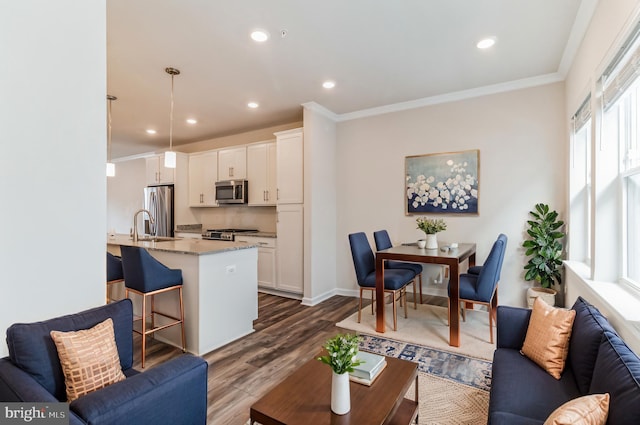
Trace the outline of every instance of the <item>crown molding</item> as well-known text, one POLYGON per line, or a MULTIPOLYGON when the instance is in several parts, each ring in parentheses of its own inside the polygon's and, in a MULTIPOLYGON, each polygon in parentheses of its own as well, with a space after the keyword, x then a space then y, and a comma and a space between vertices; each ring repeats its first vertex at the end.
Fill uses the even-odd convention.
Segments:
POLYGON ((589 24, 595 12, 595 10, 598 4, 598 0, 583 0, 580 5, 570 32, 558 69, 558 73, 565 78, 574 60, 580 45, 586 33, 589 24))
POLYGON ((338 121, 340 116, 323 106, 313 101, 309 102, 301 104, 304 108, 318 113, 334 121, 338 121))
POLYGON ((434 96, 362 110, 337 115, 337 121, 340 122, 407 110, 468 99, 500 93, 533 87, 556 83, 564 80, 564 76, 557 72, 539 76, 471 89, 434 96))

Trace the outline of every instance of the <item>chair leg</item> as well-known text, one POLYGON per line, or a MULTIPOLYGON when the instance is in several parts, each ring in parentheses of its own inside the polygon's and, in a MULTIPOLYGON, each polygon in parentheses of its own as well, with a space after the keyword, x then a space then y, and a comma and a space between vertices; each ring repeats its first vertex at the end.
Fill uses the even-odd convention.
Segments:
POLYGON ((396 300, 396 296, 395 291, 392 296, 393 300, 392 302, 393 308, 394 329, 394 331, 397 331, 397 317, 396 300))
POLYGON ((422 281, 422 273, 421 273, 417 276, 419 276, 419 288, 420 300, 420 304, 423 304, 423 298, 422 281))
POLYGON ((377 291, 373 290, 371 292, 371 314, 374 315, 375 296, 376 292, 377 291))
POLYGON ((358 315, 357 322, 360 323, 361 321, 362 300, 363 293, 363 289, 361 287, 360 290, 359 302, 358 311, 358 315))
POLYGON ((417 310, 417 306, 416 281, 414 277, 413 284, 413 294, 414 306, 414 310, 417 310))
POLYGON ((141 352, 142 356, 141 361, 141 367, 144 368, 145 361, 146 347, 146 305, 147 303, 146 298, 147 298, 146 294, 143 294, 142 299, 142 310, 141 333, 142 341, 141 345, 142 349, 141 352))
POLYGON ((182 351, 186 353, 186 337, 185 333, 184 316, 184 309, 183 298, 182 287, 181 285, 179 289, 180 307, 181 328, 182 344, 182 351))
POLYGON ((460 311, 463 322, 466 322, 466 313, 465 304, 466 303, 462 302, 460 304, 460 311))
MULTIPOLYGON (((402 289, 401 295, 404 299, 404 305, 405 319, 407 319, 408 318, 407 307, 406 292, 406 286, 402 289)), ((415 287, 414 288, 415 290, 415 287)))

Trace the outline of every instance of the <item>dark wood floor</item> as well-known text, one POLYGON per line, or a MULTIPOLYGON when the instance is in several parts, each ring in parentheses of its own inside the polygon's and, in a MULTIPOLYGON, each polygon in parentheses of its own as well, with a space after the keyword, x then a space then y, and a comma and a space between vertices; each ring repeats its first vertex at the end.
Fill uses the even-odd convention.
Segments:
MULTIPOLYGON (((258 297, 259 318, 254 322, 255 332, 204 356, 209 364, 208 395, 208 425, 243 425, 249 420, 249 407, 272 387, 309 359, 318 354, 324 342, 342 331, 335 324, 357 311, 357 298, 335 296, 314 307, 302 306, 299 301, 260 293, 258 297)), ((147 369, 181 354, 181 350, 153 340, 148 340, 147 356, 145 365, 147 369)), ((140 336, 135 336, 134 341, 134 367, 140 370, 140 336)), ((447 306, 447 298, 425 296, 425 303, 447 306)))
MULTIPOLYGON (((298 367, 319 352, 324 341, 340 332, 335 324, 357 311, 356 298, 336 296, 316 306, 310 307, 302 306, 299 301, 259 293, 259 318, 254 323, 254 333, 203 356, 209 364, 208 397, 208 424, 223 425, 244 425, 249 418, 249 407, 273 386, 282 380, 298 367)), ((181 354, 181 350, 150 340, 148 344, 148 351, 145 370, 181 354)), ((140 337, 134 339, 134 367, 140 368, 140 337)))

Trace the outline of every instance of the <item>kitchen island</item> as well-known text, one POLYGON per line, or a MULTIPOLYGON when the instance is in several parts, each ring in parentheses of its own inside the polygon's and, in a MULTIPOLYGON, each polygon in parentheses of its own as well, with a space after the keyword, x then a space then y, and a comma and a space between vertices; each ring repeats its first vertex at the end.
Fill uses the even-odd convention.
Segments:
MULTIPOLYGON (((187 351, 199 355, 203 355, 230 342, 253 332, 253 322, 258 316, 257 291, 257 246, 245 243, 191 239, 182 239, 159 241, 139 241, 134 243, 129 235, 118 235, 107 238, 107 250, 115 255, 120 255, 120 245, 144 247, 155 258, 171 269, 182 269, 183 283, 183 295, 187 351)), ((156 309, 171 315, 179 315, 178 293, 170 293, 156 295, 156 309)), ((179 327, 174 326, 155 333, 157 339, 179 347, 181 339, 179 327)), ((141 300, 137 299, 135 294, 130 294, 134 304, 134 312, 139 313, 141 300)), ((162 318, 157 318, 158 323, 162 323, 162 318)))

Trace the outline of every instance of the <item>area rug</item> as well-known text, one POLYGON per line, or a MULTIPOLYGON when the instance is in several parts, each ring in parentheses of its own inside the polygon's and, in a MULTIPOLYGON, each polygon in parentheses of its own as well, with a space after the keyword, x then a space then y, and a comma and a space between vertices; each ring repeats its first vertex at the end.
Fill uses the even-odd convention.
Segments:
POLYGON ((378 333, 375 329, 375 315, 372 315, 370 306, 363 308, 361 323, 357 323, 357 312, 340 322, 336 326, 362 334, 377 336, 399 341, 412 343, 481 359, 492 360, 495 345, 489 342, 488 312, 478 310, 467 310, 466 322, 460 321, 460 347, 453 347, 449 345, 449 331, 447 313, 447 308, 443 307, 425 304, 418 304, 417 310, 413 310, 413 304, 409 303, 408 316, 405 320, 403 309, 398 308, 398 331, 393 331, 393 319, 391 303, 386 305, 385 315, 386 333, 378 333))

